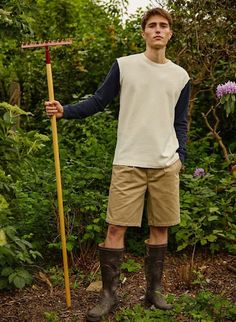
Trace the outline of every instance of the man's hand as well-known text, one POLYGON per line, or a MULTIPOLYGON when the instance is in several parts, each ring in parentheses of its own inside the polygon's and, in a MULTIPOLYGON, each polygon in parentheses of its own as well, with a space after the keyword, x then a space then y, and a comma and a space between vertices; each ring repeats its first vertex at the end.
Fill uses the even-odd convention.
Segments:
POLYGON ((64 113, 63 106, 58 101, 54 100, 55 101, 47 101, 44 103, 45 105, 46 112, 49 117, 55 115, 57 119, 62 118, 64 113))

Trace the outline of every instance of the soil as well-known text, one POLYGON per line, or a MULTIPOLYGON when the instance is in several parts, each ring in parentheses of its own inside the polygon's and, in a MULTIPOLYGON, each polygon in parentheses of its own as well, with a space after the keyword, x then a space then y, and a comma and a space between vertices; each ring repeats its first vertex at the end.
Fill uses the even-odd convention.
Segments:
MULTIPOLYGON (((99 280, 99 261, 91 257, 83 261, 78 262, 79 270, 83 270, 84 277, 75 274, 70 276, 71 288, 71 295, 72 309, 66 309, 65 294, 63 280, 60 285, 52 286, 50 279, 50 275, 41 270, 35 274, 35 283, 29 287, 19 290, 0 292, 0 322, 36 322, 51 321, 80 322, 85 321, 85 315, 88 309, 98 302, 99 292, 86 291, 89 284, 87 276, 94 276, 99 280), (51 319, 45 317, 46 312, 51 315, 51 319), (54 313, 59 319, 52 319, 54 313)), ((173 293, 177 297, 183 294, 188 294, 193 296, 203 289, 207 289, 214 293, 223 295, 223 297, 235 302, 236 298, 236 287, 235 278, 236 260, 234 256, 227 254, 221 254, 213 256, 208 253, 203 253, 195 255, 194 268, 198 273, 194 276, 190 275, 190 264, 191 255, 175 255, 168 253, 166 257, 163 284, 163 293, 173 293), (191 279, 200 282, 195 285, 191 285, 191 279)), ((137 304, 143 304, 143 298, 145 291, 145 282, 143 270, 143 259, 126 253, 125 261, 131 258, 142 265, 142 269, 135 273, 122 272, 123 283, 121 283, 118 292, 120 302, 118 310, 129 308, 137 304)), ((113 313, 106 318, 108 322, 113 321, 113 313)))

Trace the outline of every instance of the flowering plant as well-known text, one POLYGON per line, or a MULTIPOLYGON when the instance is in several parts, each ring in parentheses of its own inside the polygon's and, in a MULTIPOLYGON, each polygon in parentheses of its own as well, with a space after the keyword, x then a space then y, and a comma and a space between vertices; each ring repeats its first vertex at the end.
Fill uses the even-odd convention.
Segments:
POLYGON ((218 85, 216 91, 216 95, 220 101, 221 104, 224 105, 227 117, 228 117, 230 113, 234 113, 235 108, 235 104, 236 98, 235 99, 236 89, 236 83, 232 81, 228 81, 227 83, 218 85))
POLYGON ((203 177, 205 174, 205 172, 203 168, 196 168, 193 174, 194 177, 203 177))

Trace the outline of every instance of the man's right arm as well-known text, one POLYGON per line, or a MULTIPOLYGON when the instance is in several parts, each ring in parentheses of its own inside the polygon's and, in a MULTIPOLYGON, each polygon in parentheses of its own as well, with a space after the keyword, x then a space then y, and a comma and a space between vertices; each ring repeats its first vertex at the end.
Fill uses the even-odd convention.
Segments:
POLYGON ((49 116, 56 115, 57 118, 74 119, 81 119, 94 114, 100 111, 103 111, 106 106, 119 94, 120 88, 120 73, 118 63, 119 62, 115 61, 112 66, 103 83, 96 91, 94 95, 87 99, 83 101, 79 102, 75 104, 70 104, 63 106, 57 101, 49 102, 45 102, 46 111, 49 116))
POLYGON ((66 119, 81 119, 94 114, 100 111, 103 111, 106 106, 119 94, 120 88, 120 76, 119 67, 117 61, 115 61, 112 66, 103 83, 97 90, 94 95, 89 98, 85 100, 72 105, 67 105, 63 106, 63 117, 66 119))

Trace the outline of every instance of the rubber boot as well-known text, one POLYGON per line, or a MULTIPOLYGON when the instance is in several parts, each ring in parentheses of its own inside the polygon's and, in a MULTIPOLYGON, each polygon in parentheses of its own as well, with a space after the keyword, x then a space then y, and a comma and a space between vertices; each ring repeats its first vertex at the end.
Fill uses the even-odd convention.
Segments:
POLYGON ((161 293, 161 281, 163 273, 164 259, 167 248, 167 245, 152 245, 148 244, 148 241, 145 241, 146 246, 145 267, 145 274, 147 285, 146 293, 145 298, 145 303, 150 306, 153 305, 157 308, 161 309, 166 310, 172 309, 172 305, 168 304, 161 293))
POLYGON ((117 305, 118 301, 116 294, 116 290, 118 286, 119 282, 120 272, 120 267, 123 257, 124 249, 116 249, 106 248, 102 246, 104 245, 99 245, 98 250, 99 248, 100 266, 103 286, 102 293, 101 297, 98 304, 94 307, 88 311, 86 318, 87 321, 98 321, 107 314, 117 305))

